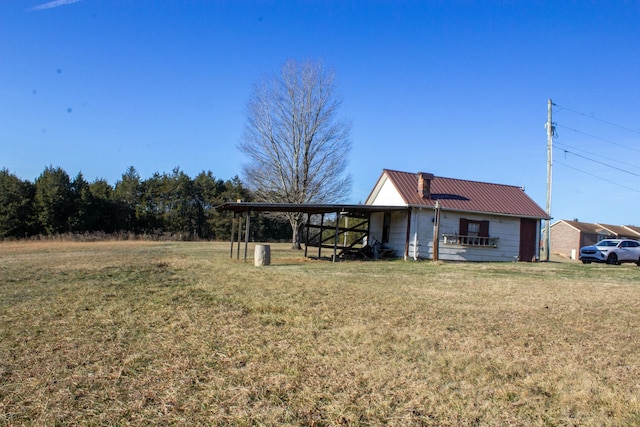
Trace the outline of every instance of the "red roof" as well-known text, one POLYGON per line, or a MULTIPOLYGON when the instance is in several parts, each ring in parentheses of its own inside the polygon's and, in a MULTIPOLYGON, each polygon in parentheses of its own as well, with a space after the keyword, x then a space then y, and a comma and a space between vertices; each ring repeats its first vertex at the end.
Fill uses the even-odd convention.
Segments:
POLYGON ((437 199, 443 209, 460 211, 477 212, 534 218, 549 219, 547 213, 532 200, 521 187, 433 176, 430 188, 431 198, 423 198, 418 189, 418 174, 384 169, 382 174, 387 176, 396 188, 407 205, 434 207, 437 199))
POLYGON ((553 227, 557 224, 563 222, 574 228, 578 231, 582 233, 593 234, 602 234, 603 231, 605 231, 602 226, 592 223, 586 223, 577 221, 565 220, 560 220, 550 226, 553 227))

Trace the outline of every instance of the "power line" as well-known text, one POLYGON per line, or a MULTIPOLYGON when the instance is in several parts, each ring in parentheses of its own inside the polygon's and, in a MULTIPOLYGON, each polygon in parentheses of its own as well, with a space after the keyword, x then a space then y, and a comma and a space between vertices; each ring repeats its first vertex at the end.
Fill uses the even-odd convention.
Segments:
POLYGON ((561 162, 556 160, 555 164, 559 164, 563 166, 580 172, 593 177, 609 183, 634 192, 640 193, 640 190, 622 185, 616 182, 609 180, 606 179, 585 171, 581 169, 573 167, 561 162))
POLYGON ((603 165, 616 170, 640 177, 640 174, 634 173, 612 165, 603 162, 575 153, 568 150, 563 150, 565 154, 571 154, 578 157, 588 160, 595 163, 603 165))
POLYGON ((631 147, 603 138, 586 133, 566 126, 558 124, 554 126, 564 128, 583 135, 596 139, 624 148, 630 150, 638 152, 640 152, 640 149, 635 148, 631 147))
POLYGON ((556 142, 556 146, 564 147, 585 153, 590 155, 597 156, 603 159, 613 161, 618 163, 622 165, 628 166, 636 169, 640 169, 640 166, 634 165, 629 163, 623 162, 617 159, 615 159, 585 150, 572 146, 562 143, 556 142))
POLYGON ((620 125, 588 115, 586 114, 554 103, 553 105, 557 106, 564 110, 570 111, 574 113, 585 117, 594 120, 604 123, 611 126, 615 127, 635 133, 640 134, 640 131, 620 125))

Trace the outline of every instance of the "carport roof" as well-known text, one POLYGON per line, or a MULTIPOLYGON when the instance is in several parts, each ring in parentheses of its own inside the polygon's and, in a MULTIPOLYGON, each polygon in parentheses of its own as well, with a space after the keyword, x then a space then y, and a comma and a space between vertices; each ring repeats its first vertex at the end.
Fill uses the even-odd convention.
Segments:
POLYGON ((307 204, 285 203, 236 202, 228 202, 214 208, 218 211, 230 211, 236 213, 242 213, 250 211, 257 212, 298 212, 311 214, 334 213, 338 212, 344 214, 364 214, 380 212, 403 211, 408 210, 409 206, 388 206, 368 205, 356 204, 358 205, 344 204, 307 204))

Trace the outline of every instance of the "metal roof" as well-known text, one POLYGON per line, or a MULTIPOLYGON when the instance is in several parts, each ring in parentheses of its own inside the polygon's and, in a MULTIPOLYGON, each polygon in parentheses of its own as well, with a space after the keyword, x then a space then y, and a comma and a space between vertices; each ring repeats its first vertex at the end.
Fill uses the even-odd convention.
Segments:
POLYGON ((386 176, 393 184, 406 204, 394 206, 385 205, 317 204, 282 203, 238 202, 229 202, 216 207, 216 211, 228 211, 239 213, 250 211, 259 212, 297 212, 313 214, 332 213, 339 212, 343 214, 360 215, 377 212, 403 211, 412 206, 422 206, 433 207, 438 200, 442 209, 469 212, 475 212, 544 219, 550 219, 545 211, 536 204, 520 187, 506 185, 439 177, 433 177, 430 187, 431 191, 431 198, 423 198, 418 191, 418 174, 384 169, 378 184, 386 176))
POLYGON ((360 215, 368 213, 381 212, 400 211, 407 210, 408 206, 383 206, 339 204, 306 204, 284 203, 237 202, 228 202, 216 207, 215 210, 220 211, 230 211, 236 213, 241 213, 250 211, 257 212, 297 212, 313 214, 332 213, 339 212, 346 215, 360 215))
POLYGON ((442 209, 469 212, 475 212, 544 219, 549 219, 547 213, 534 202, 524 191, 521 187, 433 176, 430 186, 431 198, 424 198, 418 191, 418 174, 384 169, 381 179, 386 175, 392 182, 407 205, 433 207, 438 200, 442 209))
POLYGON ((559 220, 550 226, 553 227, 563 223, 568 225, 578 231, 582 233, 595 234, 599 234, 604 231, 602 227, 596 224, 592 223, 586 223, 577 221, 567 220, 559 220))
POLYGON ((639 233, 634 232, 632 229, 622 226, 597 223, 597 225, 607 230, 612 234, 620 238, 637 238, 639 233))
POLYGON ((640 235, 640 228, 631 226, 623 226, 595 223, 587 223, 576 221, 564 220, 560 220, 550 226, 552 227, 558 225, 556 224, 564 223, 572 227, 581 233, 596 234, 603 234, 614 235, 620 237, 637 239, 640 235))
POLYGON ((628 225, 625 225, 624 228, 628 229, 640 236, 640 227, 628 225))

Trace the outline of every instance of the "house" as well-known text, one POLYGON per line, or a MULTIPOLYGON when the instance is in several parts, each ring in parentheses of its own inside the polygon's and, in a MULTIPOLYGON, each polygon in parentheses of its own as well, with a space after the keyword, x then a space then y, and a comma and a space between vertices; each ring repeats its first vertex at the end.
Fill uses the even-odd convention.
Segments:
POLYGON ((412 173, 384 169, 366 201, 366 205, 403 206, 408 209, 403 210, 371 213, 369 237, 379 241, 406 259, 418 259, 423 258, 462 261, 534 261, 539 259, 541 220, 549 218, 545 211, 536 204, 520 187, 440 177, 427 173, 412 173), (434 239, 434 232, 439 238, 434 239))
POLYGON ((602 227, 610 231, 612 235, 616 238, 627 239, 631 239, 636 240, 640 238, 640 232, 637 227, 629 226, 623 226, 613 225, 598 223, 597 225, 602 227))
POLYGON ((244 239, 244 257, 246 261, 251 212, 296 212, 306 216, 304 239, 306 257, 310 248, 318 249, 308 256, 323 257, 321 249, 331 249, 331 260, 350 259, 354 251, 374 247, 373 258, 376 259, 376 242, 383 244, 384 253, 407 259, 436 259, 458 261, 534 261, 539 260, 541 220, 549 220, 548 215, 520 187, 449 178, 437 177, 432 174, 404 172, 384 169, 365 204, 347 205, 340 204, 228 202, 216 207, 216 211, 227 211, 235 213, 231 236, 231 258, 234 252, 234 231, 237 226, 236 258, 240 259, 240 243, 244 239), (352 233, 363 237, 347 243, 345 233, 352 233), (353 218, 352 222, 341 224, 340 218, 353 218), (360 249, 363 239, 367 244, 360 249))
MULTIPOLYGON (((640 236, 640 227, 628 225, 627 224, 624 228, 634 233, 638 236, 640 236)), ((634 239, 638 239, 638 237, 637 237, 634 239)))
POLYGON ((572 259, 577 259, 580 247, 592 245, 603 239, 611 237, 615 237, 610 231, 596 224, 565 220, 560 220, 550 225, 550 246, 552 252, 572 259))
POLYGON ((564 220, 560 220, 550 225, 550 245, 552 252, 571 259, 577 259, 580 247, 592 245, 603 239, 612 238, 619 238, 640 239, 640 228, 631 226, 620 226, 614 225, 564 220))

